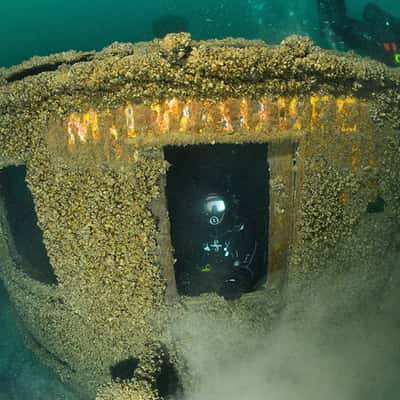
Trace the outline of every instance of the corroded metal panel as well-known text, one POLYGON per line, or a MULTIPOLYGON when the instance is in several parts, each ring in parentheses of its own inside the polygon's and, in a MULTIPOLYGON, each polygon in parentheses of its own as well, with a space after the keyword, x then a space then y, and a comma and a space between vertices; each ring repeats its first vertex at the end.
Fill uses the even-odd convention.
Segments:
POLYGON ((164 281, 165 279, 166 286, 165 299, 166 303, 172 303, 177 296, 177 289, 176 285, 174 264, 175 262, 173 255, 171 236, 171 230, 169 217, 167 207, 167 201, 165 187, 166 189, 166 180, 165 176, 161 176, 159 184, 160 190, 160 195, 157 200, 154 200, 151 204, 151 210, 156 219, 158 227, 157 235, 156 239, 158 244, 158 261, 164 281))
POLYGON ((288 256, 290 247, 292 243, 293 224, 295 215, 294 208, 295 173, 294 164, 297 144, 289 141, 281 143, 272 143, 269 147, 270 183, 270 208, 269 213, 268 264, 269 274, 272 279, 286 277, 288 256))

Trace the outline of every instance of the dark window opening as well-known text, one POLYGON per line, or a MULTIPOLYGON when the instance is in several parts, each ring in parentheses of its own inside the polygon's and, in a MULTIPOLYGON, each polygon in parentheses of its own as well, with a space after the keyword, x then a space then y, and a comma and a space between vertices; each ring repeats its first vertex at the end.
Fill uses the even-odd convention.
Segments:
POLYGON ((156 379, 156 383, 159 394, 163 399, 167 399, 171 398, 176 399, 180 399, 183 395, 183 389, 181 383, 179 379, 177 370, 174 364, 170 361, 167 350, 163 347, 163 363, 159 374, 156 379))
POLYGON ((133 379, 134 373, 137 367, 138 367, 139 361, 138 359, 133 357, 129 357, 128 359, 124 360, 121 361, 110 367, 111 374, 113 380, 129 380, 133 379))
POLYGON ((373 202, 368 203, 367 208, 367 213, 379 213, 384 212, 385 202, 382 197, 378 196, 373 202))
POLYGON ((35 212, 33 198, 25 182, 26 170, 25 166, 13 166, 0 170, 0 195, 4 201, 9 226, 17 254, 13 254, 18 268, 20 268, 32 278, 47 284, 56 284, 57 280, 50 262, 45 248, 43 242, 43 237, 41 229, 37 225, 37 217, 35 212))
POLYGON ((241 294, 252 290, 266 279, 267 271, 267 253, 269 206, 269 174, 267 154, 268 148, 267 144, 216 144, 216 145, 168 146, 164 148, 165 158, 171 165, 168 171, 166 192, 171 226, 171 238, 175 253, 175 274, 178 294, 193 296, 208 292, 216 292, 228 299, 240 297, 241 294))

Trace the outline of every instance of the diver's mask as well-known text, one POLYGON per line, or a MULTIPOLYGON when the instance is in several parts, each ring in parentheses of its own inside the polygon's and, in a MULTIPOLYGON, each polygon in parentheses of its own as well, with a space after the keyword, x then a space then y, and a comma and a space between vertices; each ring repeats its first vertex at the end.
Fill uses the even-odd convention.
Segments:
POLYGON ((209 224, 213 226, 219 225, 223 220, 226 210, 226 203, 222 196, 215 194, 209 194, 206 198, 204 204, 204 211, 208 218, 209 224))

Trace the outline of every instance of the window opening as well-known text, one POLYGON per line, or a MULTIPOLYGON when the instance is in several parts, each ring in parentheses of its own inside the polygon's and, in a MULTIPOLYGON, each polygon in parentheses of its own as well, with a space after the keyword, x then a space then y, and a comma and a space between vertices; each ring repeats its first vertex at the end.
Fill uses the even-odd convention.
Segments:
POLYGON ((25 182, 26 170, 26 166, 12 166, 0 170, 0 195, 3 199, 6 211, 8 225, 14 242, 16 253, 14 257, 18 267, 20 268, 32 278, 47 284, 57 284, 57 279, 49 260, 46 250, 43 243, 43 237, 42 232, 38 225, 37 217, 35 212, 33 198, 25 182))
POLYGON ((179 378, 177 369, 170 359, 167 348, 163 347, 162 358, 162 363, 160 371, 156 378, 156 383, 157 389, 162 399, 171 399, 169 398, 179 399, 183 398, 183 388, 181 382, 179 378))
POLYGON ((178 293, 182 295, 195 296, 202 293, 215 292, 229 299, 239 298, 242 293, 251 291, 267 278, 267 262, 269 210, 269 175, 267 154, 268 144, 218 144, 216 145, 168 146, 164 148, 165 158, 171 165, 167 174, 166 194, 171 225, 171 238, 175 253, 175 275, 178 293))
POLYGON ((130 357, 129 358, 121 361, 113 365, 110 369, 113 381, 114 380, 129 380, 133 379, 135 370, 138 366, 139 362, 138 358, 130 357))
POLYGON ((367 213, 379 213, 384 212, 385 204, 385 202, 383 198, 379 196, 373 201, 368 203, 367 208, 367 213))

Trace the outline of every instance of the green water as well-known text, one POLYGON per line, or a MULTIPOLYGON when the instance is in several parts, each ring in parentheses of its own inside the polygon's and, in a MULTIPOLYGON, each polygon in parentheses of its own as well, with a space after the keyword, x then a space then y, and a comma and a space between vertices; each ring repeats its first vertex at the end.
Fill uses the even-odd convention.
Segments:
MULTIPOLYGON (((91 1, 87 0, 41 0, 29 1, 1 0, 0 5, 0 66, 8 67, 36 55, 45 55, 70 49, 83 50, 100 49, 115 41, 128 42, 147 41, 153 38, 153 21, 164 15, 175 15, 183 17, 187 20, 189 29, 195 39, 219 38, 229 36, 253 39, 262 39, 269 43, 277 43, 289 34, 295 33, 311 36, 316 43, 323 45, 319 32, 315 0, 248 0, 204 0, 200 1, 166 0, 135 1, 119 0, 108 1, 104 0, 91 1)), ((17 329, 17 323, 3 286, 0 284, 0 399, 36 400, 55 399, 74 399, 73 395, 63 388, 51 371, 41 366, 33 355, 26 349, 17 329)), ((390 13, 400 17, 400 0, 382 0, 376 3, 390 13)), ((347 2, 349 14, 359 18, 367 0, 353 0, 347 2)))
MULTIPOLYGON (((23 1, 1 0, 0 5, 0 65, 9 66, 18 63, 35 55, 42 55, 72 49, 83 50, 100 49, 114 41, 129 41, 134 42, 152 39, 152 23, 155 18, 168 14, 183 16, 188 20, 190 30, 194 38, 203 39, 228 36, 252 38, 261 38, 268 42, 277 42, 290 33, 310 34, 318 43, 319 37, 317 15, 315 0, 247 0, 204 0, 200 1, 166 0, 137 1, 119 0, 110 1, 106 0, 91 1, 87 0, 47 0, 23 1)), ((395 15, 400 15, 400 2, 393 0, 382 0, 377 3, 385 10, 395 15)), ((359 16, 368 0, 353 0, 347 2, 350 15, 359 16)))

